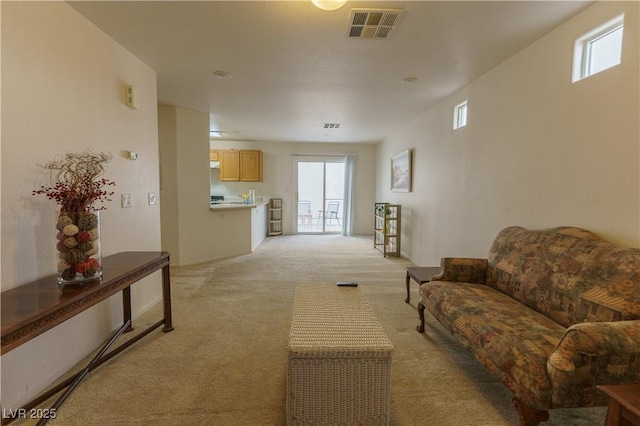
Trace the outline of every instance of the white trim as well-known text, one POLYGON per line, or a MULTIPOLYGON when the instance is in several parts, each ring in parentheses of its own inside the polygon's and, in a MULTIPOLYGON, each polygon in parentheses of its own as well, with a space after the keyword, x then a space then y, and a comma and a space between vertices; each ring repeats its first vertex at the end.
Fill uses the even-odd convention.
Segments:
POLYGON ((454 108, 453 129, 456 130, 463 127, 467 125, 468 117, 468 102, 466 99, 465 101, 455 106, 454 108))
MULTIPOLYGON (((302 232, 298 230, 298 216, 297 211, 299 198, 298 189, 298 164, 306 162, 316 162, 323 163, 323 184, 322 193, 323 203, 325 202, 326 188, 326 163, 345 163, 346 159, 346 155, 318 154, 293 154, 293 160, 292 171, 293 179, 292 186, 294 189, 294 202, 291 208, 291 234, 309 234, 313 235, 334 234, 337 232, 326 232, 324 229, 324 221, 323 224, 323 232, 302 232)), ((343 230, 344 228, 344 219, 343 221, 343 230)), ((344 205, 343 207, 343 215, 344 213, 344 205)))
MULTIPOLYGON (((573 83, 605 70, 604 69, 593 73, 589 69, 592 61, 591 54, 591 47, 594 42, 620 29, 624 29, 624 13, 595 28, 577 39, 574 44, 574 49, 572 75, 572 81, 573 83)), ((605 69, 608 69, 621 63, 621 57, 620 61, 605 69)))

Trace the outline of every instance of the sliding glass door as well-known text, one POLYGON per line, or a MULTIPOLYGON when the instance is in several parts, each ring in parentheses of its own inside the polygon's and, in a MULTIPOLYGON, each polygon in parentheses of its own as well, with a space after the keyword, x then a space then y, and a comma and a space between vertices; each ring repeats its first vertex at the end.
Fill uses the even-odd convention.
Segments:
POLYGON ((295 180, 297 188, 297 211, 294 217, 296 221, 294 228, 297 233, 342 233, 344 208, 344 185, 345 168, 344 157, 326 157, 306 156, 304 157, 295 157, 295 180))

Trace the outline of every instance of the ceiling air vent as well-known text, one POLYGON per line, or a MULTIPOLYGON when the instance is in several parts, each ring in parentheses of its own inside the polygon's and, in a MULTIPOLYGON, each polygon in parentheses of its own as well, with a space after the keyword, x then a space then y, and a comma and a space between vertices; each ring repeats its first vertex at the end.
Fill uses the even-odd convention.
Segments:
POLYGON ((339 129, 343 126, 342 125, 341 123, 324 123, 324 126, 323 124, 324 129, 339 129))
POLYGON ((379 39, 385 39, 395 27, 400 15, 404 11, 400 9, 352 9, 350 16, 348 38, 379 39))

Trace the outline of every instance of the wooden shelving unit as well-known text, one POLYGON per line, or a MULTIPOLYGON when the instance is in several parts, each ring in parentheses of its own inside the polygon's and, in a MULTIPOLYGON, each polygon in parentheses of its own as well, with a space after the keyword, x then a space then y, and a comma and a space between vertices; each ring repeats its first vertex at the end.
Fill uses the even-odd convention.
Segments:
POLYGON ((272 198, 269 202, 269 236, 282 235, 282 198, 272 198))
POLYGON ((401 205, 385 203, 375 203, 374 210, 374 247, 381 251, 386 258, 387 255, 394 256, 400 256, 401 242, 401 205))

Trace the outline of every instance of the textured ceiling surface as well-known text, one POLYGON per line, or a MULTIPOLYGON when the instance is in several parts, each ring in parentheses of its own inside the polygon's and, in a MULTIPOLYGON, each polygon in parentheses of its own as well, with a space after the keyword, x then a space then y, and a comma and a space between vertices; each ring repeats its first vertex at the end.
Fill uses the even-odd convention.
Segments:
POLYGON ((210 113, 210 129, 222 131, 224 139, 270 141, 327 142, 378 142, 401 126, 423 114, 440 101, 479 77, 532 43, 586 7, 591 2, 521 1, 448 1, 351 1, 336 11, 321 11, 309 1, 73 1, 70 5, 157 72, 159 104, 183 107, 210 113), (347 37, 352 9, 403 9, 393 30, 386 39, 355 39, 347 37), (232 78, 221 79, 214 76, 214 71, 226 71, 232 78), (340 129, 325 129, 323 123, 342 123, 340 129), (410 77, 416 81, 403 85, 402 80, 410 77))

